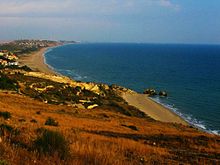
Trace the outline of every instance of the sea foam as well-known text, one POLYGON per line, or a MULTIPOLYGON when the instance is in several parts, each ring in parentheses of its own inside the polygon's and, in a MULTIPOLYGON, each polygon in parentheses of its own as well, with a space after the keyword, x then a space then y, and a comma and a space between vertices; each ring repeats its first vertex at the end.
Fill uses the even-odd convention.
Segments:
POLYGON ((220 135, 220 130, 214 130, 208 129, 204 121, 199 120, 194 117, 190 114, 181 113, 179 109, 174 106, 176 105, 171 105, 163 102, 161 98, 159 97, 150 97, 150 99, 161 105, 170 110, 182 118, 188 123, 196 128, 197 128, 203 131, 213 134, 220 135))

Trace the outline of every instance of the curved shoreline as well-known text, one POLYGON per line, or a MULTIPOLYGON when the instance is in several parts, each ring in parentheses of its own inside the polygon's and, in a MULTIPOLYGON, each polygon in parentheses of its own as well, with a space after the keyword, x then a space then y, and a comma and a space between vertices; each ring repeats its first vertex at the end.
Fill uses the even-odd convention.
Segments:
MULTIPOLYGON (((124 93, 122 96, 128 103, 129 104, 137 108, 152 118, 159 121, 166 122, 177 123, 185 125, 189 125, 185 120, 175 113, 169 109, 161 105, 142 94, 135 93, 124 93)), ((20 56, 19 60, 19 64, 24 65, 26 65, 35 71, 46 73, 46 74, 61 75, 61 74, 56 72, 55 70, 51 68, 51 66, 46 63, 45 54, 48 49, 56 47, 62 45, 54 45, 52 46, 46 47, 39 50, 30 54, 20 56)))
POLYGON ((25 54, 19 57, 19 61, 18 59, 19 65, 26 65, 32 69, 34 71, 42 72, 47 74, 60 75, 55 70, 51 68, 51 66, 46 63, 45 54, 48 49, 53 48, 58 46, 56 44, 55 46, 51 46, 43 48, 42 47, 39 51, 33 52, 29 54, 25 54))
POLYGON ((169 109, 160 104, 149 98, 148 98, 146 94, 130 93, 123 93, 122 96, 128 103, 128 104, 133 106, 137 108, 146 114, 150 117, 154 119, 159 121, 166 122, 177 123, 185 125, 190 125, 185 120, 169 109))

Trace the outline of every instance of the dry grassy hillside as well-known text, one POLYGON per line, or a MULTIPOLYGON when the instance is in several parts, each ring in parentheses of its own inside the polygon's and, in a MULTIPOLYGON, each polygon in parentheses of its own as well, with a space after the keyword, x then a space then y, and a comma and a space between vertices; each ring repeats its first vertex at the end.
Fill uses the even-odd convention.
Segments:
POLYGON ((185 126, 178 124, 164 123, 153 120, 127 104, 113 92, 113 88, 103 89, 100 86, 101 96, 93 91, 85 90, 69 85, 67 91, 67 86, 56 82, 29 76, 25 76, 17 73, 10 74, 4 71, 7 77, 7 83, 12 85, 5 86, 11 90, 2 90, 0 93, 0 164, 101 164, 114 164, 118 165, 127 164, 193 164, 216 164, 220 163, 220 137, 199 131, 189 126, 185 126), (99 105, 92 109, 86 109, 91 103, 99 105), (55 87, 52 91, 46 87, 51 86, 55 87), (81 99, 89 101, 86 103, 80 101, 81 99), (68 102, 64 101, 69 97, 68 102), (35 83, 33 88, 29 88, 35 83))

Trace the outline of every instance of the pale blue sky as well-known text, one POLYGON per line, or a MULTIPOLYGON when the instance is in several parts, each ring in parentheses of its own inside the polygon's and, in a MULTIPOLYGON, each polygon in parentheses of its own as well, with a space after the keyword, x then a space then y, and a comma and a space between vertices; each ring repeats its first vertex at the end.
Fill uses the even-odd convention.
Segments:
POLYGON ((37 39, 57 39, 74 40, 96 42, 135 42, 158 43, 215 43, 220 44, 220 0, 9 0, 0 0, 0 40, 33 38, 37 39))

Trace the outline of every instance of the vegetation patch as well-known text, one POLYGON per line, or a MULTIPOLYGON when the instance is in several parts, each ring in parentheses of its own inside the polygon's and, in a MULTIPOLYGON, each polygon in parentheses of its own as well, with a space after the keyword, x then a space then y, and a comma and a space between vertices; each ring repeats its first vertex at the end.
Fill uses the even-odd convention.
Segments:
POLYGON ((9 77, 2 73, 0 73, 0 89, 7 90, 17 90, 18 88, 18 82, 16 80, 12 79, 9 78, 9 77))
POLYGON ((37 138, 34 142, 34 149, 35 149, 41 154, 53 155, 56 154, 62 159, 66 159, 69 155, 70 150, 69 149, 69 145, 64 136, 60 133, 56 131, 52 131, 50 130, 44 129, 42 134, 39 136, 37 138))
POLYGON ((5 120, 11 118, 11 113, 6 111, 4 112, 0 112, 0 117, 3 117, 5 120))
POLYGON ((4 136, 13 138, 11 137, 16 136, 20 134, 20 131, 19 130, 14 128, 11 126, 7 124, 1 124, 0 127, 0 136, 1 136, 5 137, 4 136))
POLYGON ((56 120, 50 117, 49 116, 45 123, 45 125, 54 126, 58 126, 59 124, 56 120))
POLYGON ((37 123, 37 120, 33 119, 31 120, 30 121, 30 122, 35 123, 37 123))
POLYGON ((5 160, 0 160, 0 165, 9 165, 7 161, 5 160))
POLYGON ((25 122, 26 120, 22 118, 17 121, 21 122, 25 122))
POLYGON ((12 133, 14 129, 12 129, 14 128, 9 125, 5 124, 1 124, 0 127, 0 135, 3 136, 7 133, 12 133))

